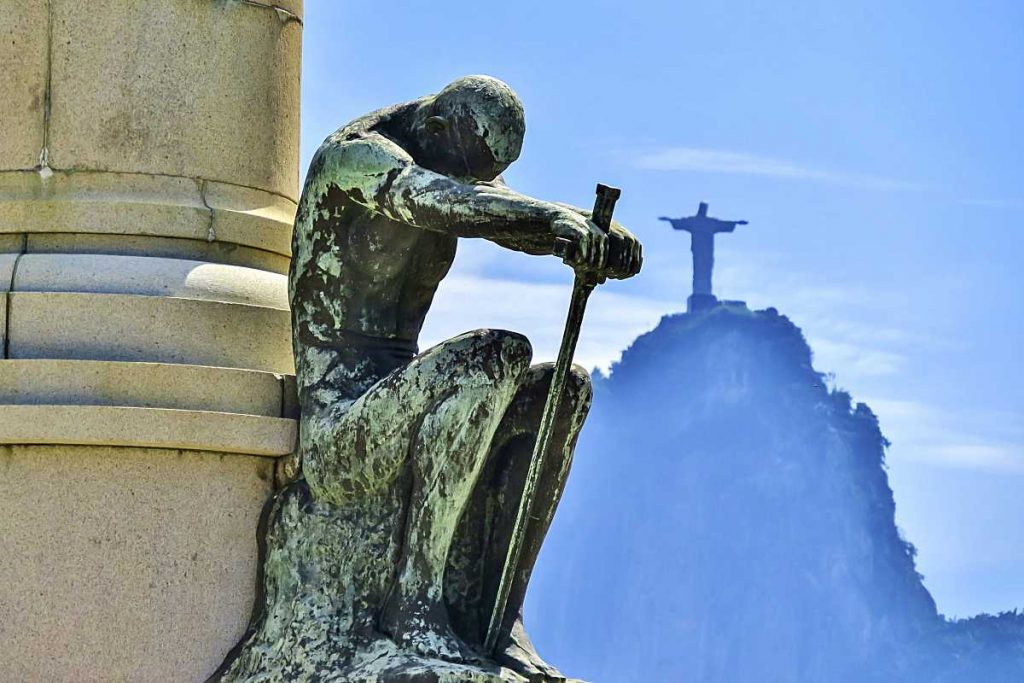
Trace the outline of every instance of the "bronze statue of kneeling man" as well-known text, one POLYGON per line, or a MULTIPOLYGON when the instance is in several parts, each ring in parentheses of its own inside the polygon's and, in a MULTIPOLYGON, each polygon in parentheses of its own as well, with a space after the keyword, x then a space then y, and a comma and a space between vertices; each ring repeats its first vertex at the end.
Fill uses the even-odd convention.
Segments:
POLYGON ((376 111, 345 125, 325 140, 311 163, 296 216, 289 284, 300 411, 299 474, 269 502, 262 526, 261 591, 251 628, 211 680, 225 681, 495 682, 566 680, 537 655, 523 629, 521 611, 531 572, 565 484, 575 442, 591 402, 590 378, 581 367, 573 366, 539 483, 495 653, 483 652, 483 643, 552 373, 551 364, 531 366, 531 347, 525 336, 501 330, 471 331, 418 354, 417 338, 437 287, 451 266, 459 237, 479 237, 530 255, 552 255, 556 239, 570 240, 579 259, 601 277, 628 278, 639 272, 640 242, 617 223, 607 235, 590 221, 588 211, 526 197, 509 189, 499 176, 520 154, 525 128, 523 105, 509 86, 491 77, 474 76, 457 80, 437 94, 376 111))

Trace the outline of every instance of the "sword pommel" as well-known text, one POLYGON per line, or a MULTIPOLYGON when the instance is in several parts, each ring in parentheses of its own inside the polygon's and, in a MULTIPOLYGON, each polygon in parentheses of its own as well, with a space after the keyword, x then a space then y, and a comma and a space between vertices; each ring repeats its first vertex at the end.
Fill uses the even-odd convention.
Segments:
POLYGON ((615 205, 621 194, 621 189, 597 183, 595 204, 592 213, 591 220, 606 233, 610 230, 612 215, 615 205))

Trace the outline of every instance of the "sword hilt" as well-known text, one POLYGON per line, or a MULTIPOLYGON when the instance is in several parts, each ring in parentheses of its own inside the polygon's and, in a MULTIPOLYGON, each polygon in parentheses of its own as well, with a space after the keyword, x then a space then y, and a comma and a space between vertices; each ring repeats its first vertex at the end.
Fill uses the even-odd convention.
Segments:
POLYGON ((607 234, 609 232, 613 213, 615 205, 621 194, 621 189, 604 185, 599 183, 596 188, 596 196, 594 208, 592 212, 591 219, 601 230, 607 234))
MULTIPOLYGON (((621 189, 598 183, 596 190, 596 198, 590 220, 606 234, 609 232, 613 213, 615 205, 621 194, 621 189)), ((554 244, 553 253, 569 265, 574 265, 576 254, 576 244, 567 238, 557 238, 554 244)))

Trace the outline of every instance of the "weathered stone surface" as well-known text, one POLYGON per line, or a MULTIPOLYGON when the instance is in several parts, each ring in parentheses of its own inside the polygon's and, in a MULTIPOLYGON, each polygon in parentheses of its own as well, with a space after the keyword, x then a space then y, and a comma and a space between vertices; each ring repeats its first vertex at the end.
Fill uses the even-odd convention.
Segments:
POLYGON ((71 232, 155 235, 207 240, 210 217, 209 210, 205 205, 200 191, 201 183, 192 178, 79 170, 74 172, 57 170, 45 177, 34 171, 12 171, 0 173, 0 232, 71 232))
MULTIPOLYGON (((293 0, 276 8, 271 3, 186 0, 164 3, 124 0, 84 5, 73 0, 33 0, 0 6, 0 64, 0 89, 5 93, 0 108, 6 131, 0 143, 0 233, 78 233, 165 237, 245 247, 287 256, 298 181, 298 115, 301 3, 293 0), (35 168, 44 160, 49 164, 41 173, 35 168)), ((239 259, 221 249, 206 249, 216 260, 284 271, 283 260, 251 253, 239 259)))
POLYGON ((7 405, 102 405, 224 412, 273 417, 293 417, 295 412, 286 405, 292 400, 293 383, 281 375, 251 370, 179 364, 53 359, 21 359, 17 360, 0 360, 0 412, 7 405))
POLYGON ((116 0, 89 4, 87 11, 78 0, 52 0, 52 101, 50 123, 50 163, 54 168, 138 172, 208 179, 263 189, 295 200, 298 180, 298 112, 301 23, 284 19, 274 11, 240 2, 116 0))
POLYGON ((149 256, 195 260, 254 268, 280 274, 288 274, 290 259, 280 254, 223 243, 164 237, 70 233, 31 233, 26 235, 0 235, 0 250, 20 251, 24 249, 28 253, 63 253, 149 256))
POLYGON ((20 234, 0 234, 0 254, 16 254, 24 251, 26 242, 26 235, 20 234))
POLYGON ((291 255, 291 230, 296 208, 295 202, 291 199, 259 190, 216 182, 205 182, 203 186, 204 203, 212 210, 213 221, 211 227, 213 240, 248 246, 284 255, 291 255))
POLYGON ((256 269, 190 260, 135 256, 64 254, 24 254, 18 261, 17 274, 13 282, 13 292, 63 292, 133 294, 226 302, 280 310, 288 310, 286 276, 256 269))
POLYGON ((193 178, 133 173, 55 170, 45 177, 34 171, 10 171, 0 173, 0 233, 81 233, 181 238, 249 247, 287 256, 290 252, 290 235, 295 206, 294 200, 267 191, 193 178))
POLYGON ((188 449, 192 450, 267 456, 281 456, 289 454, 295 449, 296 422, 290 419, 206 411, 97 405, 5 405, 0 412, 0 444, 56 444, 188 449))
POLYGON ((294 15, 297 19, 302 20, 303 16, 303 0, 255 0, 255 4, 261 5, 265 7, 280 8, 294 15))
POLYGON ((0 2, 0 241, 0 313, 8 358, 0 361, 0 445, 0 520, 0 681, 199 681, 208 676, 243 631, 254 596, 256 551, 254 531, 278 469, 274 457, 292 453, 297 431, 295 409, 290 340, 285 284, 298 177, 298 115, 301 1, 282 0, 279 7, 257 0, 104 0, 16 0, 0 2), (10 292, 15 261, 20 275, 10 292))
POLYGON ((0 137, 0 170, 33 168, 38 165, 45 138, 45 102, 48 65, 47 0, 19 0, 0 3, 0 101, 0 120, 3 126, 3 133, 0 137))
POLYGON ((0 681, 201 681, 212 672, 227 649, 244 630, 253 598, 257 559, 253 525, 271 487, 272 459, 169 450, 59 446, 2 446, 0 452, 5 495, 0 496, 0 558, 0 681))
POLYGON ((285 310, 216 301, 137 295, 49 292, 16 292, 9 295, 9 358, 53 358, 163 362, 255 369, 289 374, 293 372, 293 362, 288 335, 290 327, 289 313, 285 310))
POLYGON ((6 322, 7 318, 8 294, 10 290, 13 277, 14 267, 18 259, 18 254, 6 253, 0 253, 0 348, 6 348, 7 338, 7 327, 6 322))

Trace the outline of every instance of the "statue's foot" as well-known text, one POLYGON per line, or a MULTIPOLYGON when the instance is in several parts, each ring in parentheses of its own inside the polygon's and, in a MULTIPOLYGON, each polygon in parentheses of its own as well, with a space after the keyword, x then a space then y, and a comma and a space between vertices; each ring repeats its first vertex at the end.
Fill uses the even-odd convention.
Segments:
POLYGON ((411 607, 398 600, 392 599, 384 611, 380 623, 381 630, 399 645, 421 656, 461 664, 481 664, 485 661, 477 652, 454 633, 447 619, 446 613, 443 607, 411 607))
POLYGON ((556 668, 546 663, 537 653, 525 630, 521 619, 517 619, 510 632, 501 642, 495 658, 500 665, 509 669, 528 679, 532 683, 564 683, 567 679, 556 668))

